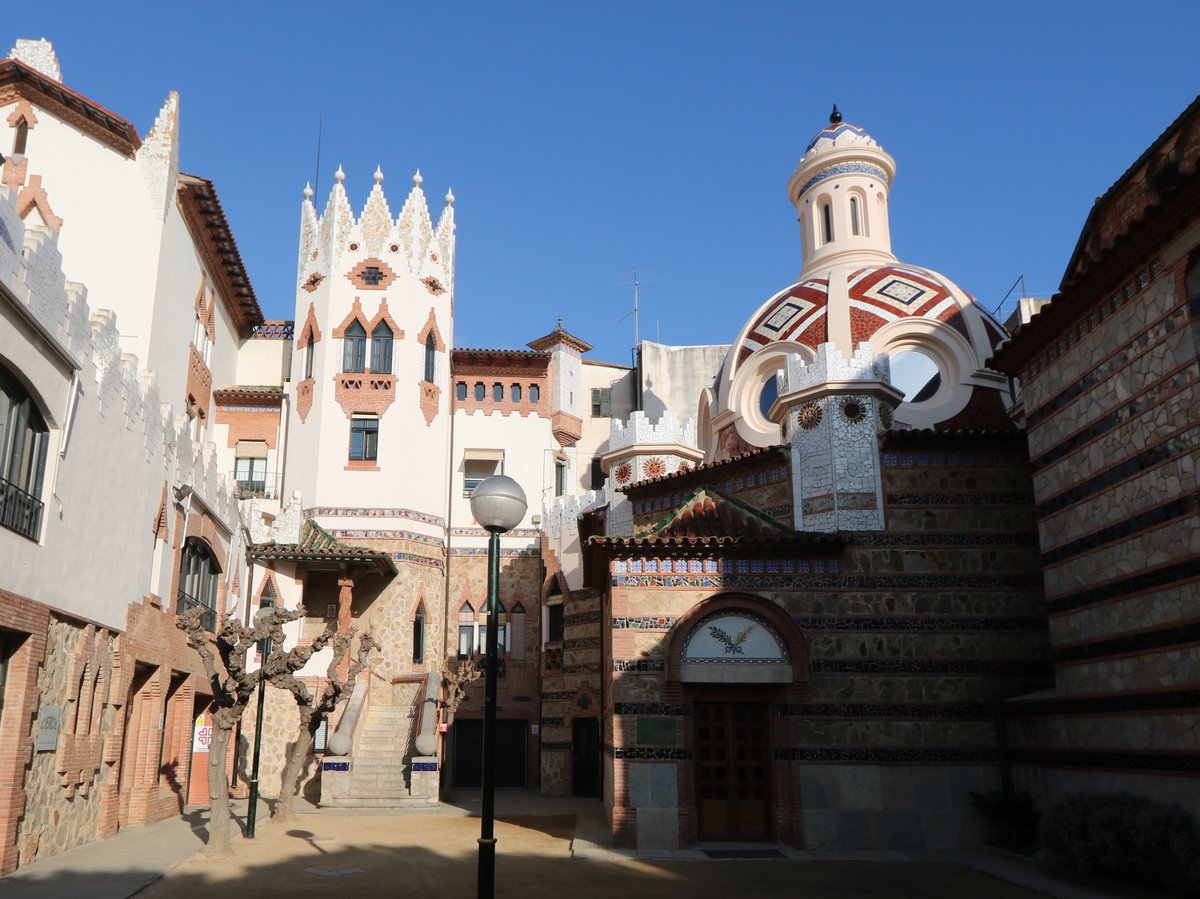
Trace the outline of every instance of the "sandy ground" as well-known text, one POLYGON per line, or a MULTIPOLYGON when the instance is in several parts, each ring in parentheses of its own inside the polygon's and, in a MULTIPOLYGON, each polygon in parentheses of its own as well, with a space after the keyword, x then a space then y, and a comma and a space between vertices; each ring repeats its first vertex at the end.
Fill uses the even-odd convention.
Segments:
MULTIPOLYGON (((571 859, 575 816, 510 816, 497 820, 496 896, 529 899, 544 897, 697 897, 789 897, 853 899, 860 897, 923 897, 952 899, 1044 896, 953 863, 759 860, 715 861, 662 861, 571 859)), ((290 826, 263 822, 254 841, 236 840, 234 857, 217 861, 197 854, 137 896, 170 899, 229 897, 321 897, 468 897, 476 894, 478 818, 406 816, 304 816, 290 826)))

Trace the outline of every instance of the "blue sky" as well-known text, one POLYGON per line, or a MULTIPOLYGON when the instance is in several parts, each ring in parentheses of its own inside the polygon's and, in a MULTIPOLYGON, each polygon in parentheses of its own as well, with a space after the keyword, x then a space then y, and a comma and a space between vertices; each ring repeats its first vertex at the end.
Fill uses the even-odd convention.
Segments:
POLYGON ((834 101, 898 160, 891 200, 893 248, 901 259, 942 270, 991 310, 1021 274, 1035 296, 1055 291, 1088 208, 1200 91, 1196 65, 1181 36, 1200 33, 1200 4, 1163 2, 1135 15, 1128 3, 912 4, 827 4, 766 2, 350 4, 74 4, 46 1, 21 8, 19 29, 5 39, 46 36, 57 46, 66 84, 131 120, 144 135, 168 90, 181 92, 182 169, 215 180, 264 311, 271 318, 292 318, 300 192, 315 173, 318 117, 324 116, 319 195, 322 204, 339 162, 354 205, 363 203, 379 163, 392 207, 397 210, 418 166, 436 215, 448 186, 457 195, 458 259, 456 345, 516 348, 549 331, 561 314, 567 328, 595 345, 594 358, 627 362, 633 336, 631 272, 642 273, 641 335, 671 343, 725 343, 765 298, 793 281, 801 266, 796 218, 784 192, 787 178, 834 101))

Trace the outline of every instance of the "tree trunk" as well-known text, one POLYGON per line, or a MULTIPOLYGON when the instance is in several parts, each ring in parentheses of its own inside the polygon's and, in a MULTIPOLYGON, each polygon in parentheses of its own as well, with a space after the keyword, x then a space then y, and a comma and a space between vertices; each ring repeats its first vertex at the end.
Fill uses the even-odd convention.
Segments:
POLYGON ((301 720, 296 739, 289 749, 281 780, 281 789, 272 818, 277 821, 290 821, 295 819, 294 800, 299 788, 299 782, 313 739, 313 729, 308 726, 308 722, 301 720))
POLYGON ((231 821, 229 784, 226 764, 227 754, 232 728, 222 727, 214 714, 214 724, 208 759, 208 787, 210 802, 209 839, 203 853, 212 856, 232 856, 230 825, 231 821))

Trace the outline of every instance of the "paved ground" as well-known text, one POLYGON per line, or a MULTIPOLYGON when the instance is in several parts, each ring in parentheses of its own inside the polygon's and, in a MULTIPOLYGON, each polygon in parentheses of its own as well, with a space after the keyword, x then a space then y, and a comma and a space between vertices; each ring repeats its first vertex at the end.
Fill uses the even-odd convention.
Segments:
MULTIPOLYGON (((201 855, 206 823, 203 813, 122 831, 117 837, 32 864, 0 880, 0 899, 46 899, 80 896, 96 899, 218 897, 414 897, 475 895, 478 826, 478 796, 465 796, 462 801, 423 811, 305 810, 294 826, 273 825, 262 807, 257 840, 235 839, 235 857, 215 862, 201 855)), ((794 897, 972 899, 1058 897, 1065 899, 1104 899, 1151 895, 1132 891, 1106 891, 1065 880, 1025 861, 989 852, 965 853, 900 852, 818 853, 772 847, 782 857, 766 860, 712 860, 701 848, 671 853, 631 853, 608 849, 597 802, 582 800, 548 800, 523 791, 498 793, 496 895, 502 897, 657 897, 794 897)))

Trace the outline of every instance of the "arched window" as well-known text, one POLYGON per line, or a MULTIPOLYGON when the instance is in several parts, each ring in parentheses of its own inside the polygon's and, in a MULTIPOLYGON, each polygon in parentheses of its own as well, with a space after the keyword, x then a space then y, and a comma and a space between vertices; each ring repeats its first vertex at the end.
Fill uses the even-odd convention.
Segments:
POLYGON ((371 372, 378 374, 390 374, 392 370, 393 340, 393 332, 386 322, 381 321, 372 332, 371 372))
POLYGON ((424 380, 431 383, 435 380, 436 366, 436 341, 432 331, 427 337, 425 342, 424 363, 424 380))
POLYGON ((26 120, 23 116, 17 123, 12 151, 12 155, 24 155, 26 152, 27 141, 29 128, 26 120))
POLYGON ((830 243, 833 239, 833 226, 831 205, 827 202, 822 204, 821 208, 821 212, 823 232, 823 243, 830 243))
POLYGON ((40 497, 45 468, 49 433, 44 420, 29 395, 19 383, 0 367, 0 524, 32 539, 38 539, 44 506, 40 497))
POLYGON ((413 653, 412 660, 414 664, 421 664, 424 660, 425 622, 425 607, 423 602, 419 602, 413 620, 413 653))
POLYGON ((518 601, 514 605, 510 613, 511 632, 508 636, 508 649, 511 660, 522 662, 525 658, 525 612, 523 605, 518 601))
POLYGON ((851 225, 851 231, 854 236, 859 236, 861 232, 860 227, 860 220, 859 205, 857 197, 851 196, 849 200, 849 205, 851 225))
POLYGON ((215 632, 217 593, 220 570, 215 559, 207 546, 196 538, 188 538, 183 549, 180 571, 176 612, 182 614, 195 608, 203 609, 199 620, 205 629, 215 632))
POLYGON ((468 658, 474 653, 476 644, 475 639, 475 611, 469 602, 464 602, 459 611, 458 645, 457 652, 458 658, 463 659, 468 658))
POLYGON ((310 331, 307 340, 305 348, 305 378, 309 379, 313 377, 314 358, 314 336, 312 331, 310 331))
POLYGON ((365 367, 366 330, 356 319, 346 329, 344 335, 343 360, 343 371, 352 373, 363 372, 365 367))

